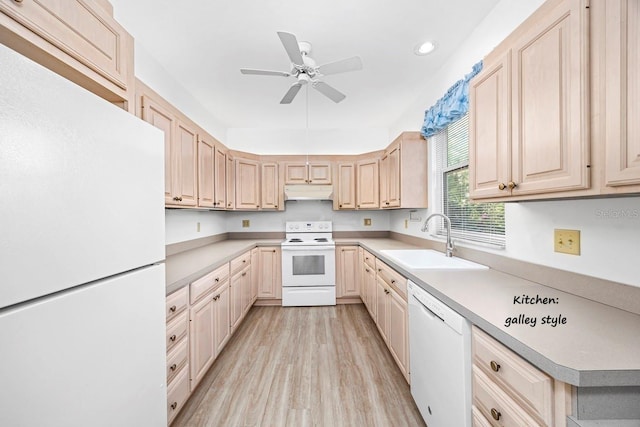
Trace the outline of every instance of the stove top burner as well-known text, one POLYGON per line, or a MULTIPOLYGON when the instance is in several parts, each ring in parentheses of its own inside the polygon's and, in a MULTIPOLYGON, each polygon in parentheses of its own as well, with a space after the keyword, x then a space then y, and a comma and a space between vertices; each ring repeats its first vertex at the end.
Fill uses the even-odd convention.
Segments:
POLYGON ((314 241, 319 242, 328 242, 328 239, 326 238, 315 238, 314 241))
POLYGON ((292 243, 301 243, 302 241, 302 239, 298 238, 294 238, 287 240, 292 243))

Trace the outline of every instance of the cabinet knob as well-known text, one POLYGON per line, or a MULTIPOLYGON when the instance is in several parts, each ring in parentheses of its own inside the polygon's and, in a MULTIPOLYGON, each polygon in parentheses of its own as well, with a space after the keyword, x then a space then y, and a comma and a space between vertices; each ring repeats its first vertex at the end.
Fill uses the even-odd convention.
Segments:
POLYGON ((517 187, 517 184, 515 182, 511 181, 507 184, 507 187, 510 189, 515 189, 513 188, 517 187))
POLYGON ((491 369, 495 372, 498 372, 500 368, 500 364, 492 360, 491 362, 490 360, 490 365, 491 369))
POLYGON ((175 342, 177 337, 175 334, 171 336, 170 337, 170 341, 175 342))
POLYGON ((341 209, 343 205, 341 204, 339 206, 341 209))
POLYGON ((175 364, 171 365, 170 369, 171 371, 175 371, 177 367, 178 366, 174 363, 175 364))
POLYGON ((246 263, 246 260, 241 261, 244 263, 246 263))
POLYGON ((501 413, 497 410, 494 408, 492 408, 491 411, 491 415, 493 419, 497 421, 500 419, 501 415, 501 413))
POLYGON ((371 271, 369 269, 365 269, 365 270, 367 273, 371 271))
POLYGON ((391 280, 391 284, 395 284, 397 282, 395 280, 391 280))
POLYGON ((173 402, 170 406, 172 410, 175 410, 177 407, 177 402, 173 402))
POLYGON ((174 197, 173 198, 174 201, 179 201, 180 199, 180 198, 176 196, 174 197))
POLYGON ((358 203, 357 207, 360 208, 360 205, 358 203))
POLYGON ((499 190, 504 190, 506 189, 506 185, 504 183, 500 183, 498 186, 499 190))
POLYGON ((231 205, 230 201, 228 204, 229 208, 231 205))
POLYGON ((215 281, 216 283, 219 282, 219 278, 215 278, 215 281))
POLYGON ((246 276, 246 272, 244 272, 243 271, 242 276, 246 276))
POLYGON ((274 249, 271 251, 274 253, 276 253, 276 250, 274 249))
POLYGON ((277 209, 278 207, 278 205, 273 206, 277 209))
POLYGON ((174 306, 171 306, 169 310, 171 310, 169 311, 173 313, 175 312, 177 308, 176 305, 172 305, 174 306))

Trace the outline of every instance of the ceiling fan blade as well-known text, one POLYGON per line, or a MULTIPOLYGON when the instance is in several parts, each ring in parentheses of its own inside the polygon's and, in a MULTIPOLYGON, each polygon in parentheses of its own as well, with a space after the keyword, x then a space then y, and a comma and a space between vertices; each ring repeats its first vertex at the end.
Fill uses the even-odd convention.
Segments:
POLYGON ((296 36, 294 34, 283 32, 277 32, 278 35, 292 63, 298 65, 303 65, 303 60, 298 43, 296 36))
POLYGON ((287 72, 277 71, 266 70, 252 69, 240 69, 241 74, 254 75, 259 75, 278 76, 287 77, 291 76, 291 74, 287 72))
POLYGON ((340 92, 331 86, 321 81, 317 82, 314 82, 313 85, 314 88, 335 102, 338 103, 345 99, 347 96, 340 92))
POLYGON ((298 82, 295 82, 289 89, 280 102, 280 104, 290 104, 293 100, 303 85, 298 82))
POLYGON ((318 72, 324 75, 334 74, 338 73, 361 70, 363 66, 361 58, 357 56, 351 58, 345 59, 322 65, 318 68, 318 72))

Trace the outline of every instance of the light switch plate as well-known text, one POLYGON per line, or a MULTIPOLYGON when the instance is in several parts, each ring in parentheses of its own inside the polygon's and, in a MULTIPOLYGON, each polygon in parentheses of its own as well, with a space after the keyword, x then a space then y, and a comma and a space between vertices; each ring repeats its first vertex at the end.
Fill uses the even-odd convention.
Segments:
POLYGON ((250 227, 250 220, 246 219, 244 220, 242 220, 242 226, 243 228, 247 228, 250 227))
POLYGON ((364 218, 364 226, 371 226, 371 219, 369 218, 364 218))
POLYGON ((556 252, 569 254, 576 255, 580 255, 580 230, 558 229, 554 229, 554 251, 556 252))

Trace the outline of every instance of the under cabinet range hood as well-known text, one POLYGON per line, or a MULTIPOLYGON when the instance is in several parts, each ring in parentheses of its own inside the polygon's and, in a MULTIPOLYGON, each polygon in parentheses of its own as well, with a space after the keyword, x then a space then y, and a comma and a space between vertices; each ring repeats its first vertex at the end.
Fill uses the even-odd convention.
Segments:
POLYGON ((333 196, 333 186, 331 185, 296 184, 284 185, 284 190, 285 200, 332 200, 333 196))

